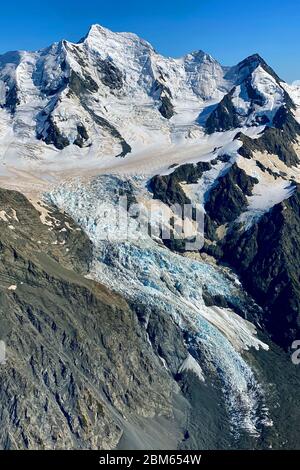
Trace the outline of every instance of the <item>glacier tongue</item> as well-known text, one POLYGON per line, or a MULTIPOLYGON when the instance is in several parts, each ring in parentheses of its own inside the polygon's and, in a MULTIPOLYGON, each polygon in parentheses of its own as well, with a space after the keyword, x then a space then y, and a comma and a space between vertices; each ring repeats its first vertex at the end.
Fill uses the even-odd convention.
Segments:
POLYGON ((127 240, 113 240, 106 235, 113 212, 117 210, 119 188, 124 187, 134 195, 140 193, 146 182, 141 177, 128 179, 114 176, 100 176, 88 183, 82 184, 78 181, 64 184, 47 195, 47 199, 72 216, 85 231, 94 243, 94 259, 89 276, 123 295, 133 304, 145 309, 159 309, 172 317, 174 322, 184 331, 188 348, 193 359, 193 368, 203 371, 204 377, 212 375, 221 381, 224 398, 230 418, 233 434, 238 437, 240 431, 246 431, 254 436, 258 436, 262 427, 270 425, 266 408, 264 404, 264 393, 251 368, 243 357, 243 351, 252 348, 268 350, 268 346, 257 339, 255 326, 236 314, 230 308, 207 307, 203 299, 202 292, 204 288, 212 295, 220 294, 247 314, 247 309, 242 289, 235 275, 224 269, 191 258, 178 255, 159 245, 148 236, 144 236, 139 239, 130 236, 136 235, 137 228, 133 222, 127 240), (103 218, 103 208, 108 217, 103 218))

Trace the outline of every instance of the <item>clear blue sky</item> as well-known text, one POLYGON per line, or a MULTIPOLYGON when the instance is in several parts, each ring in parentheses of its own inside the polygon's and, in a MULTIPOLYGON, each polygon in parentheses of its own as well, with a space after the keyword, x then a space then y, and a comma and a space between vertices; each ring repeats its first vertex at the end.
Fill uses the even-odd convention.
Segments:
POLYGON ((260 53, 276 70, 281 77, 288 81, 300 79, 300 0, 150 0, 13 0, 7 0, 1 4, 0 23, 0 53, 10 50, 21 49, 39 49, 63 38, 76 41, 86 34, 90 24, 98 23, 115 31, 129 31, 134 32, 151 42, 160 53, 177 57, 194 50, 202 49, 208 52, 225 65, 231 65, 255 52, 260 53))

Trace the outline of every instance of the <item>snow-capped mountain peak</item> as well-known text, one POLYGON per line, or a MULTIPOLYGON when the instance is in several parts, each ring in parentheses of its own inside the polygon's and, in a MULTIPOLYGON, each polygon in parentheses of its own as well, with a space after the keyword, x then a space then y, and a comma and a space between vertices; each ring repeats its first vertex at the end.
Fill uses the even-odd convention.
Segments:
POLYGON ((78 42, 78 44, 83 43, 89 44, 93 44, 97 47, 103 47, 105 51, 109 46, 109 41, 113 42, 117 45, 123 44, 127 43, 127 45, 132 43, 146 47, 150 50, 154 50, 150 43, 139 37, 137 34, 129 32, 114 32, 98 24, 94 24, 90 26, 90 27, 88 32, 86 36, 78 42))
POLYGON ((77 43, 63 40, 37 52, 12 52, 0 56, 0 111, 3 123, 0 129, 0 143, 5 150, 0 159, 9 159, 11 154, 22 156, 23 152, 34 159, 47 158, 71 146, 74 154, 125 156, 130 152, 154 145, 181 143, 197 139, 207 132, 224 131, 245 126, 272 125, 274 117, 279 109, 286 104, 290 109, 293 105, 288 90, 276 74, 257 53, 232 68, 225 67, 204 51, 198 50, 177 59, 162 56, 146 41, 131 33, 117 33, 96 24, 91 26, 87 35, 77 43), (7 145, 12 131, 14 140, 7 145))
POLYGON ((267 64, 263 58, 257 53, 256 53, 239 62, 236 66, 230 68, 226 75, 226 78, 234 81, 237 85, 241 83, 259 67, 263 68, 263 69, 277 81, 280 82, 281 80, 271 67, 267 64))

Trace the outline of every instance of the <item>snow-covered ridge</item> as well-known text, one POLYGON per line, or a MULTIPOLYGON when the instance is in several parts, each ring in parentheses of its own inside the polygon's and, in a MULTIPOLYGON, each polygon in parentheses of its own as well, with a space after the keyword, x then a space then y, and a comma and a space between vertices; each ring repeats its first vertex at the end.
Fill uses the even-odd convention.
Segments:
POLYGON ((255 55, 231 68, 224 67, 208 54, 200 50, 178 59, 162 56, 146 41, 131 33, 116 33, 94 24, 86 35, 78 44, 63 40, 37 52, 12 52, 0 56, 0 161, 10 162, 17 157, 38 160, 58 157, 58 153, 64 157, 64 149, 71 147, 70 153, 88 157, 125 156, 129 153, 143 150, 154 144, 160 145, 181 144, 190 141, 198 141, 204 136, 206 119, 223 97, 233 90, 233 103, 241 119, 240 126, 256 126, 258 116, 272 116, 284 102, 284 92, 291 94, 291 98, 298 106, 297 95, 293 89, 283 88, 276 75, 259 56, 255 55), (245 80, 249 82, 262 103, 257 104, 245 86, 245 80))
POLYGON ((173 124, 162 115, 167 114, 167 100, 172 100, 170 106, 179 116, 179 132, 184 124, 191 126, 197 117, 206 100, 218 100, 226 89, 223 84, 223 68, 209 56, 203 53, 193 53, 180 60, 166 58, 157 54, 150 44, 131 33, 114 33, 97 25, 93 25, 88 34, 78 45, 64 40, 44 50, 32 53, 20 52, 6 54, 0 57, 0 97, 2 107, 9 113, 13 113, 14 132, 16 138, 36 139, 37 135, 60 150, 69 144, 75 143, 78 136, 78 126, 85 128, 80 145, 89 146, 92 142, 100 152, 118 152, 114 147, 120 144, 116 135, 112 135, 112 129, 96 122, 96 116, 107 121, 123 135, 125 140, 134 145, 147 145, 155 139, 169 141, 173 132, 173 124), (58 133, 62 136, 59 140, 58 133))

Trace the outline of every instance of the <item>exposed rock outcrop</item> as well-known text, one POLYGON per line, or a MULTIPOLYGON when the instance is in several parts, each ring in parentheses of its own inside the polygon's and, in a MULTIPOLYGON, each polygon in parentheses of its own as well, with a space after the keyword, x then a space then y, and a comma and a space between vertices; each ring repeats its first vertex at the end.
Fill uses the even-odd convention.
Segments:
MULTIPOLYGON (((130 420, 136 420, 136 426, 145 419, 153 419, 157 416, 165 416, 172 420, 172 403, 173 387, 171 378, 162 367, 159 360, 149 347, 136 315, 121 297, 108 291, 105 287, 85 278, 91 255, 91 243, 79 227, 69 218, 52 207, 41 206, 42 221, 37 210, 19 193, 0 190, 1 219, 0 248, 0 336, 7 346, 7 361, 0 369, 2 416, 0 447, 7 449, 43 449, 68 448, 111 449, 117 446, 123 434, 130 436, 130 420)), ((173 446, 180 437, 179 423, 173 435, 173 446)))
POLYGON ((300 220, 300 193, 299 186, 293 196, 274 207, 267 213, 249 230, 240 232, 237 227, 231 230, 223 244, 224 258, 241 273, 247 289, 264 308, 266 313, 262 320, 275 341, 287 349, 291 347, 294 340, 298 338, 300 331, 300 318, 299 314, 300 306, 299 260, 300 220))

